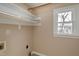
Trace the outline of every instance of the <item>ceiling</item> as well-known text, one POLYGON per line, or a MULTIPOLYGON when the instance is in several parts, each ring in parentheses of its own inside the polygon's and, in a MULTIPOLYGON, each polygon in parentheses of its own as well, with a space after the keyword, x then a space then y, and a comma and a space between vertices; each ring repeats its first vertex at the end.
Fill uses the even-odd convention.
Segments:
POLYGON ((25 9, 33 8, 43 5, 47 4, 49 3, 14 3, 20 6, 25 9))
POLYGON ((28 8, 32 8, 36 7, 47 4, 48 3, 26 3, 24 4, 28 6, 28 8))

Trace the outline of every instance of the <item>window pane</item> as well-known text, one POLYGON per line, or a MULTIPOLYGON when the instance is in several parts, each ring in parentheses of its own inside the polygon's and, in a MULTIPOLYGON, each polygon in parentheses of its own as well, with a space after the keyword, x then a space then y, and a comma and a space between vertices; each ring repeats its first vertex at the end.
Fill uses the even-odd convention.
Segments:
POLYGON ((57 30, 58 30, 57 33, 63 33, 63 28, 62 27, 58 27, 57 30))
POLYGON ((58 23, 58 27, 62 27, 62 23, 58 23))
POLYGON ((72 15, 71 17, 72 13, 71 11, 68 12, 66 12, 65 15, 65 22, 69 22, 72 21, 72 15))
POLYGON ((72 16, 71 17, 72 13, 71 11, 67 11, 69 12, 58 13, 58 22, 68 22, 72 21, 72 18, 71 20, 72 16))
POLYGON ((63 21, 62 17, 63 13, 58 13, 58 22, 63 22, 63 21))
POLYGON ((66 34, 72 34, 72 23, 65 23, 63 27, 63 32, 66 34))

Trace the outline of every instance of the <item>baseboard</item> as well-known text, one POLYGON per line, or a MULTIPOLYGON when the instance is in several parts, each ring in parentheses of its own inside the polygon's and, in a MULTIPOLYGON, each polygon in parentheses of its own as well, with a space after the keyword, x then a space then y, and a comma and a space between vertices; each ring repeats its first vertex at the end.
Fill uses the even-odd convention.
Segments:
POLYGON ((33 52, 32 50, 31 55, 34 54, 35 54, 39 56, 47 56, 45 54, 34 51, 33 52))

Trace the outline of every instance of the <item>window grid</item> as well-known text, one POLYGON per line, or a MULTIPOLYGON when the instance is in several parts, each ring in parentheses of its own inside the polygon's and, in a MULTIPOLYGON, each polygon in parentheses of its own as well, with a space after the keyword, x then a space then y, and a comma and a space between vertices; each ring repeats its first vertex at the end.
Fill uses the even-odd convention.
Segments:
POLYGON ((58 18, 57 29, 58 34, 72 34, 72 18, 71 20, 72 16, 71 17, 72 13, 70 10, 69 12, 65 12, 61 13, 58 14, 58 18))

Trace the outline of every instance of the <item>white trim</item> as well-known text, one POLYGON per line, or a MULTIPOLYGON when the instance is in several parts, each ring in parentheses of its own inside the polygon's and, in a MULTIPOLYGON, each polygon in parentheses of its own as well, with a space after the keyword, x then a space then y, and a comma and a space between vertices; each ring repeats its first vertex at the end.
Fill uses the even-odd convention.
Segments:
POLYGON ((39 56, 47 56, 44 54, 39 52, 33 51, 32 50, 31 55, 34 54, 38 55, 39 56))

